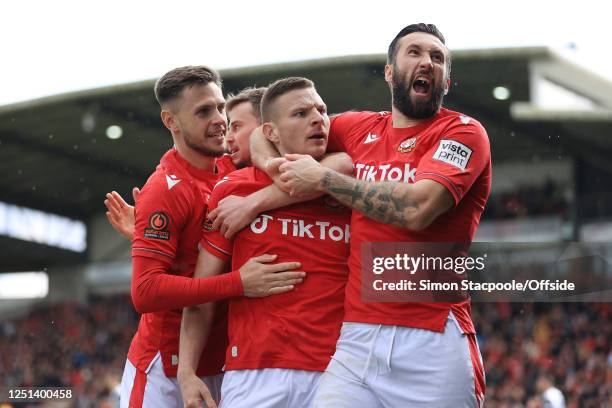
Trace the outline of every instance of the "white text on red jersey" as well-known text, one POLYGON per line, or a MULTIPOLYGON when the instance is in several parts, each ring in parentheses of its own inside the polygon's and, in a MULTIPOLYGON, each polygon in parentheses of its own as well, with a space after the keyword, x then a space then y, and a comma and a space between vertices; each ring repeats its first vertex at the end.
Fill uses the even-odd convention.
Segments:
POLYGON ((415 180, 415 176, 417 169, 416 167, 411 168, 410 163, 403 163, 403 166, 395 166, 391 164, 381 164, 377 165, 369 164, 355 163, 355 178, 367 181, 388 181, 409 183, 413 183, 415 180))
POLYGON ((349 242, 350 234, 350 229, 349 224, 333 225, 327 221, 316 221, 313 223, 308 223, 301 219, 281 218, 277 218, 263 213, 250 223, 250 227, 251 231, 256 234, 262 234, 267 230, 270 223, 281 223, 281 235, 313 239, 339 241, 349 242))

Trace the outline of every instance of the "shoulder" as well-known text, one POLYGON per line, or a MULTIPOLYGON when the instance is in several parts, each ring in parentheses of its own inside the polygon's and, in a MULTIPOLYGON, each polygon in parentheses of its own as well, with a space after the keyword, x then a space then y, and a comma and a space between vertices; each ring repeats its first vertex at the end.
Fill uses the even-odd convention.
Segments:
POLYGON ((478 120, 471 116, 458 112, 446 109, 442 109, 439 116, 435 121, 436 125, 441 127, 446 131, 457 131, 467 133, 472 133, 481 138, 488 139, 488 135, 483 125, 478 120))
POLYGON ((229 173, 224 176, 217 182, 213 188, 213 191, 221 189, 225 189, 240 183, 241 182, 251 180, 253 177, 253 168, 249 167, 238 170, 233 171, 229 173))
POLYGON ((172 172, 160 166, 155 171, 149 178, 143 187, 138 201, 145 200, 157 200, 155 201, 169 200, 173 201, 178 200, 186 200, 191 199, 194 195, 194 187, 190 179, 181 178, 172 172))
POLYGON ((253 167, 249 167, 231 172, 219 180, 215 185, 212 192, 212 196, 219 197, 223 197, 229 195, 247 195, 255 191, 272 183, 271 179, 262 171, 253 167))
POLYGON ((470 116, 457 112, 444 109, 429 127, 429 130, 432 143, 443 145, 451 149, 467 148, 466 151, 477 151, 483 153, 490 152, 490 142, 486 130, 479 121, 470 116))
POLYGON ((333 118, 331 123, 330 132, 330 139, 338 141, 343 144, 342 149, 346 151, 350 154, 354 143, 362 137, 366 137, 367 134, 375 129, 380 129, 375 132, 383 131, 391 117, 390 112, 346 112, 333 118))
POLYGON ((225 154, 216 160, 216 166, 219 176, 224 176, 232 172, 236 171, 236 168, 229 154, 225 154))
POLYGON ((386 120, 390 116, 390 112, 382 111, 383 112, 360 111, 349 111, 336 115, 332 116, 331 120, 333 125, 340 126, 353 126, 366 125, 386 120))

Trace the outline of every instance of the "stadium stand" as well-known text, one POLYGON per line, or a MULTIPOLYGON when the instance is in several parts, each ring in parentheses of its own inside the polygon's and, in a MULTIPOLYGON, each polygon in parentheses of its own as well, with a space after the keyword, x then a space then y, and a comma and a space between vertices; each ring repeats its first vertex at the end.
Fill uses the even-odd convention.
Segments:
MULTIPOLYGON (((154 80, 78 92, 0 107, 0 162, 2 202, 56 214, 84 223, 87 229, 86 250, 75 251, 32 239, 47 230, 28 229, 19 239, 7 233, 8 221, 0 210, 0 272, 43 270, 49 275, 49 296, 42 301, 0 301, 0 386, 73 386, 78 407, 115 407, 114 389, 119 381, 130 340, 135 331, 138 317, 129 299, 130 267, 130 244, 111 231, 104 216, 103 194, 114 189, 129 198, 132 186, 141 186, 170 141, 159 123, 159 111, 151 92, 154 80), (103 133, 107 127, 119 124, 125 136, 112 140, 103 133)), ((445 106, 474 115, 482 121, 490 135, 493 165, 493 190, 479 230, 479 241, 602 242, 612 242, 612 178, 610 126, 612 122, 612 84, 565 60, 544 47, 477 50, 454 51, 453 85, 445 106), (574 107, 548 109, 540 104, 543 92, 538 83, 551 82, 590 103, 574 107), (509 99, 495 99, 491 91, 502 85, 512 92, 509 99)), ((472 308, 487 375, 486 407, 542 407, 536 385, 541 374, 549 374, 564 395, 568 408, 612 407, 612 311, 610 303, 475 303, 472 308)), ((381 79, 385 55, 368 55, 223 70, 225 92, 234 92, 247 86, 264 85, 282 76, 300 75, 314 79, 331 112, 359 109, 381 110, 388 106, 388 91, 381 79)))
MULTIPOLYGON (((479 341, 487 375, 487 407, 516 408, 537 405, 536 380, 541 373, 550 373, 566 398, 567 408, 597 408, 607 406, 612 400, 612 381, 610 374, 612 359, 612 328, 609 323, 612 318, 612 306, 606 303, 506 303, 476 303, 473 307, 473 315, 479 335, 479 341)), ((71 387, 78 393, 78 407, 113 407, 112 389, 119 382, 129 344, 137 323, 137 316, 127 295, 93 297, 85 304, 66 303, 36 307, 25 316, 3 322, 0 326, 0 383, 10 386, 58 386, 71 387)))

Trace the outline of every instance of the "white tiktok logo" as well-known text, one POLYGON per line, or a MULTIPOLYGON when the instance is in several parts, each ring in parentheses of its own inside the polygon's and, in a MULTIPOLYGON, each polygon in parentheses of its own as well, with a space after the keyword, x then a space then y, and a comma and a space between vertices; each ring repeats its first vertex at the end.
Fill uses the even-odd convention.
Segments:
POLYGON ((350 234, 349 224, 341 226, 332 226, 330 222, 324 221, 316 221, 312 224, 300 219, 280 218, 275 218, 266 214, 262 214, 250 224, 251 231, 256 234, 261 234, 266 231, 270 222, 279 222, 282 224, 281 229, 281 234, 287 236, 324 240, 329 239, 333 241, 340 241, 344 240, 345 244, 349 242, 350 234))
POLYGON ((386 181, 410 183, 415 182, 417 167, 411 168, 410 163, 405 163, 403 167, 397 167, 390 164, 368 165, 360 163, 355 163, 355 178, 369 182, 380 181, 386 181))

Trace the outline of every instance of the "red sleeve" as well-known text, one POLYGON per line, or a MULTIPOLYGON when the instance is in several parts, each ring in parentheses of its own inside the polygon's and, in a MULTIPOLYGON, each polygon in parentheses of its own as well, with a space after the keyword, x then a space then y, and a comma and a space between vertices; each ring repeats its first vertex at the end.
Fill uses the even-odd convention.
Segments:
POLYGON ((167 274, 170 264, 154 258, 135 256, 133 260, 133 276, 131 290, 133 303, 138 313, 147 313, 165 310, 179 309, 185 307, 216 301, 230 297, 243 295, 243 289, 239 271, 203 278, 194 278, 167 274))
POLYGON ((167 182, 156 174, 149 181, 141 193, 136 208, 135 232, 132 247, 133 273, 132 280, 132 299, 137 310, 142 313, 164 310, 176 309, 217 300, 226 297, 243 295, 240 277, 235 274, 228 274, 207 278, 195 279, 168 273, 175 258, 179 239, 183 229, 192 213, 191 206, 195 199, 189 187, 180 183, 168 188, 167 182), (203 279, 211 279, 205 283, 203 279))
POLYGON ((182 231, 192 214, 191 204, 194 200, 193 193, 186 183, 179 183, 169 188, 164 174, 156 173, 149 180, 140 194, 135 209, 135 223, 134 238, 132 244, 132 256, 142 256, 156 259, 166 262, 174 261, 180 236, 182 231))
POLYGON ((473 183, 491 162, 489 141, 486 131, 478 122, 471 118, 465 123, 466 117, 457 117, 445 131, 440 140, 422 157, 417 169, 415 181, 423 179, 431 179, 445 186, 453 196, 456 205, 460 202, 473 183))
MULTIPOLYGON (((233 240, 228 240, 217 230, 213 230, 210 223, 207 221, 204 227, 200 243, 200 247, 219 258, 225 261, 229 261, 231 257, 233 249, 233 240)), ((207 211, 209 212, 217 208, 219 202, 226 196, 231 194, 231 185, 235 182, 236 174, 232 173, 231 175, 225 177, 216 184, 208 200, 207 211)))

